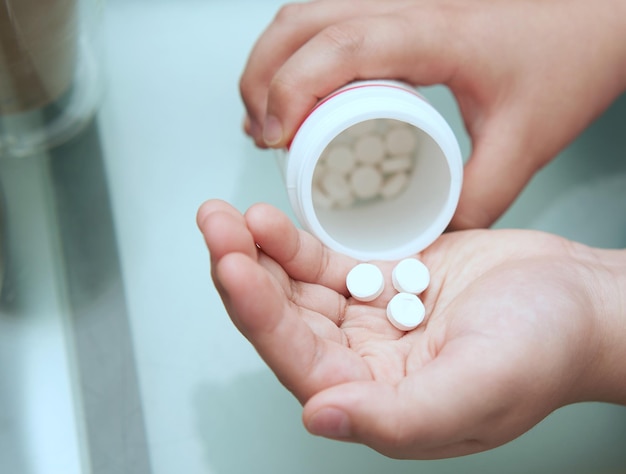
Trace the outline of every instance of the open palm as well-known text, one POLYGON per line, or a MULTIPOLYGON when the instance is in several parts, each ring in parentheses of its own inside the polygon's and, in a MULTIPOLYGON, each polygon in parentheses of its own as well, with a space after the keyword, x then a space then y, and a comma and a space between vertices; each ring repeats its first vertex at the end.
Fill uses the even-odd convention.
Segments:
POLYGON ((376 262, 387 279, 384 293, 370 304, 351 299, 345 285, 346 274, 358 261, 324 248, 315 238, 296 228, 284 214, 269 205, 254 205, 244 216, 224 201, 205 202, 197 218, 210 252, 214 282, 235 325, 252 344, 281 381, 304 405, 304 423, 311 432, 329 437, 363 443, 389 456, 405 458, 440 458, 481 451, 504 443, 523 433, 556 408, 588 397, 582 379, 589 380, 597 334, 592 293, 595 281, 593 250, 560 238, 538 232, 478 230, 446 234, 419 256, 431 270, 431 286, 421 295, 427 310, 426 320, 416 329, 405 333, 393 327, 385 317, 386 304, 395 293, 390 277, 394 262, 376 262))

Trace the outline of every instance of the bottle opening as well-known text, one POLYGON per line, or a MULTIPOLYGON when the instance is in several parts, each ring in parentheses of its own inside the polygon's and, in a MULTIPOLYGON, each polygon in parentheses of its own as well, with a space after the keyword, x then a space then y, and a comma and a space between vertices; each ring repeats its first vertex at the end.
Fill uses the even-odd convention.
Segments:
POLYGON ((327 235, 341 246, 366 254, 378 254, 414 246, 416 239, 425 240, 441 233, 447 224, 439 217, 445 212, 450 195, 451 175, 445 154, 431 136, 411 124, 391 119, 372 119, 352 125, 331 141, 321 155, 315 168, 311 190, 314 210, 319 223, 327 235))

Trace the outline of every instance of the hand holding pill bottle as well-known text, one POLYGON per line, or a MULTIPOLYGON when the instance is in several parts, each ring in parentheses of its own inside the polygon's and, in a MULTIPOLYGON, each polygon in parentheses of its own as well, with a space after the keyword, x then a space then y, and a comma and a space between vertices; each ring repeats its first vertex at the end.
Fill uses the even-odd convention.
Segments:
POLYGON ((472 144, 464 175, 463 187, 451 228, 488 227, 506 210, 536 172, 552 159, 624 91, 623 0, 606 0, 599 9, 584 0, 564 0, 495 2, 488 0, 417 1, 391 0, 361 2, 357 5, 329 0, 286 4, 256 42, 241 78, 240 87, 246 111, 246 131, 260 147, 284 148, 290 143, 302 123, 319 100, 353 81, 387 79, 401 80, 415 86, 443 85, 453 92, 472 144), (573 16, 568 21, 563 14, 564 10, 573 16))

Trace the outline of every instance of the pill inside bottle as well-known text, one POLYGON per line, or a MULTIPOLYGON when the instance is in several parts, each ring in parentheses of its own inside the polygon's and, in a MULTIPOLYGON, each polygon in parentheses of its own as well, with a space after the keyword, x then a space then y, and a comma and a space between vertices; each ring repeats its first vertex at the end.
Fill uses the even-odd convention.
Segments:
POLYGON ((407 187, 416 163, 419 142, 417 129, 409 124, 391 119, 372 119, 352 126, 344 131, 331 141, 320 158, 315 172, 318 177, 313 184, 313 200, 330 208, 346 208, 346 202, 351 206, 365 206, 381 200, 391 200, 401 195, 407 187))

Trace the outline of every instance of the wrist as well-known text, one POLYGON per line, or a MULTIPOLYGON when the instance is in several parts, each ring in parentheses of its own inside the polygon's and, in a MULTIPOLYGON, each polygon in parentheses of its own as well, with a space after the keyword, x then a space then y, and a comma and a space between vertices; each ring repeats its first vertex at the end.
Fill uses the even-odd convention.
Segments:
POLYGON ((592 265, 594 278, 590 288, 590 294, 596 303, 594 314, 595 339, 588 368, 588 372, 585 376, 587 391, 585 398, 591 400, 622 404, 626 404, 626 250, 615 250, 593 249, 592 253, 597 257, 596 263, 592 265))

